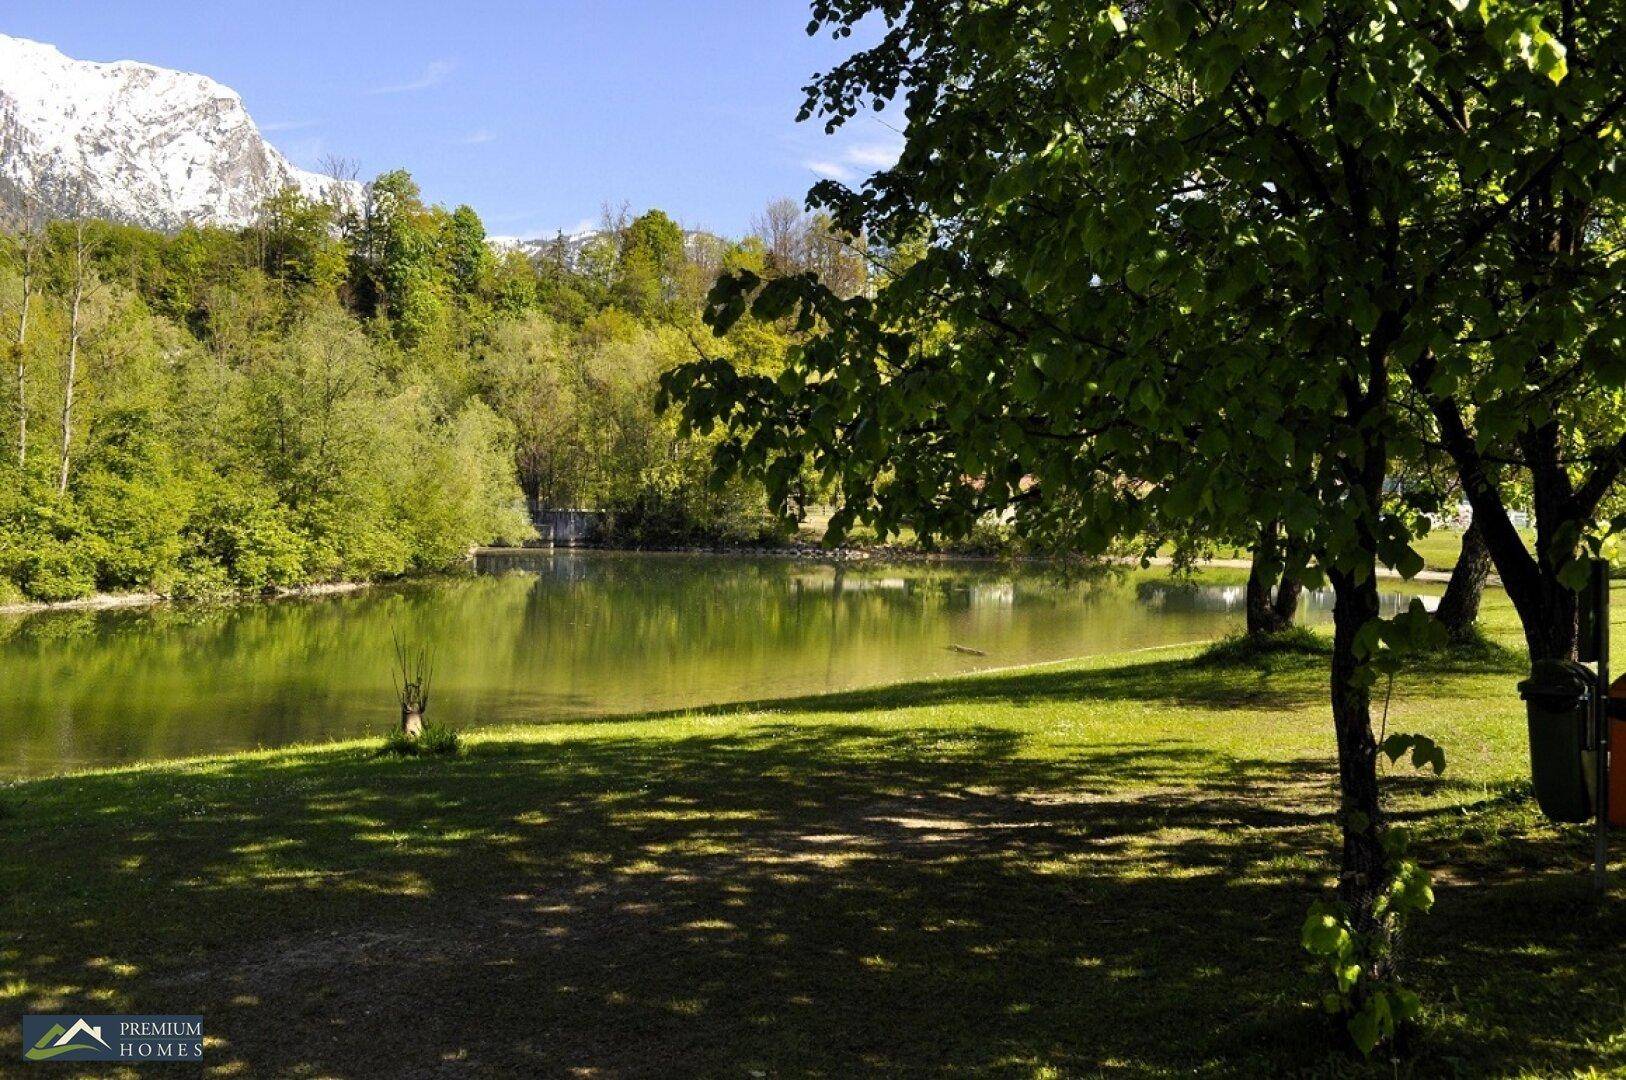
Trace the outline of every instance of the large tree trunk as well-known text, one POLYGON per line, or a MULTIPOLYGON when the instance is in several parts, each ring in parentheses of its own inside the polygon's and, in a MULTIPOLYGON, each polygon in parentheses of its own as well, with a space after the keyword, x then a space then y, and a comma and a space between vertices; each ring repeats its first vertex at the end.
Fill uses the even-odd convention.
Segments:
POLYGON ((1395 338, 1394 320, 1386 313, 1367 345, 1372 374, 1364 395, 1347 390, 1353 428, 1362 434, 1358 451, 1337 463, 1348 487, 1350 508, 1357 511, 1352 522, 1358 542, 1356 562, 1327 567, 1334 594, 1334 634, 1330 694, 1338 754, 1342 853, 1338 892, 1355 931, 1369 938, 1370 982, 1382 981, 1392 975, 1393 953, 1384 937, 1389 931, 1374 906, 1390 880, 1383 844, 1384 827, 1377 770, 1378 746, 1371 725, 1369 686, 1359 678, 1362 659, 1355 650, 1360 631, 1380 617, 1376 564, 1376 526, 1381 520, 1388 464, 1387 441, 1381 425, 1369 423, 1371 410, 1384 408, 1388 387, 1387 351, 1395 338))
POLYGON ((1284 571, 1284 555, 1278 522, 1270 522, 1262 527, 1252 554, 1252 563, 1245 593, 1246 631, 1249 638, 1281 633, 1293 626, 1301 589, 1299 583, 1284 571))
POLYGON ((1277 624, 1273 602, 1272 581, 1268 568, 1264 565, 1266 558, 1257 548, 1253 554, 1252 564, 1245 591, 1246 634, 1250 637, 1259 637, 1275 633, 1280 629, 1277 624))
POLYGON ((1479 524, 1476 519, 1462 535, 1462 549, 1436 613, 1436 618, 1446 630, 1452 642, 1461 643, 1472 638, 1483 594, 1492 565, 1492 557, 1479 524))
POLYGON ((1294 626, 1303 587, 1295 572, 1303 567, 1305 560, 1302 553, 1302 546, 1289 542, 1286 568, 1279 579, 1273 604, 1273 617, 1280 629, 1284 631, 1294 626))
POLYGON ((1330 691, 1338 754, 1341 803, 1342 857, 1338 892, 1358 930, 1374 933, 1381 928, 1373 913, 1373 902, 1387 881, 1381 834, 1383 824, 1376 766, 1378 747, 1371 727, 1369 689, 1356 683, 1358 663, 1354 645, 1359 629, 1380 615, 1375 575, 1369 572, 1358 583, 1354 574, 1334 570, 1329 575, 1335 593, 1333 650, 1330 691))
MULTIPOLYGON (((1557 574, 1575 553, 1578 526, 1589 520, 1621 471, 1622 459, 1618 453, 1599 464, 1581 487, 1576 489, 1560 459, 1557 422, 1524 432, 1519 441, 1531 474, 1537 534, 1535 554, 1530 552, 1512 522, 1490 464, 1486 462, 1456 403, 1448 397, 1429 399, 1446 449, 1450 454, 1496 571, 1518 614, 1532 660, 1575 658, 1578 642, 1578 596, 1560 581, 1557 574)), ((1432 358, 1426 356, 1413 370, 1414 385, 1426 386, 1435 369, 1432 358)))

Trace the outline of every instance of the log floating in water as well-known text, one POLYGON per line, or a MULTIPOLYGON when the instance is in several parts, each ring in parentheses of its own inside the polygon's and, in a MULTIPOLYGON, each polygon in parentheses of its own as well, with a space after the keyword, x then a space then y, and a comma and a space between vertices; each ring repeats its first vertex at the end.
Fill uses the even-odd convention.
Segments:
POLYGON ((959 644, 949 644, 948 650, 963 654, 977 656, 985 656, 989 655, 985 651, 959 644))

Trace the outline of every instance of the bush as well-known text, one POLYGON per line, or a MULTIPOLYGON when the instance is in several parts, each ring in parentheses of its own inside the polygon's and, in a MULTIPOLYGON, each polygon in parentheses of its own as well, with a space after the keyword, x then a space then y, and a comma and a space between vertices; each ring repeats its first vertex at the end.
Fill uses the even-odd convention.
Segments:
POLYGON ((25 592, 34 599, 47 602, 59 602, 85 598, 96 593, 96 562, 83 542, 52 540, 44 542, 24 559, 21 569, 21 584, 25 592))
POLYGON ((1280 660, 1298 657, 1322 657, 1330 654, 1330 640, 1307 627, 1295 626, 1279 633, 1262 635, 1232 634, 1212 644, 1199 655, 1197 663, 1214 667, 1237 666, 1271 667, 1280 660))
POLYGON ((306 566, 309 545, 290 519, 289 513, 267 492, 256 488, 252 478, 212 478, 194 506, 184 532, 191 550, 182 562, 182 573, 176 592, 186 595, 204 595, 236 589, 261 590, 275 586, 287 587, 303 583, 308 577, 306 566))
POLYGON ((399 729, 392 730, 385 739, 381 754, 408 757, 431 756, 456 756, 462 752, 461 738, 456 730, 445 725, 429 723, 424 728, 420 736, 414 740, 399 729))

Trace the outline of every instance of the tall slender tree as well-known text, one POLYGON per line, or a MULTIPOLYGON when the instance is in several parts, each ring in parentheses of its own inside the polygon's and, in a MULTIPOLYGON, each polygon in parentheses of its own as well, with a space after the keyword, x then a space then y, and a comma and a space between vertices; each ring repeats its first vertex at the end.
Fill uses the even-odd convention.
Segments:
POLYGON ((17 465, 20 472, 26 470, 28 447, 28 341, 32 303, 37 286, 42 235, 37 221, 26 217, 16 235, 20 263, 19 304, 12 343, 15 375, 14 391, 17 414, 17 465))
POLYGON ((58 495, 65 495, 68 490, 73 443, 76 396, 80 374, 80 360, 85 339, 87 303, 100 287, 93 261, 95 242, 90 221, 80 212, 68 223, 66 257, 68 326, 62 379, 60 425, 61 435, 58 464, 58 495))

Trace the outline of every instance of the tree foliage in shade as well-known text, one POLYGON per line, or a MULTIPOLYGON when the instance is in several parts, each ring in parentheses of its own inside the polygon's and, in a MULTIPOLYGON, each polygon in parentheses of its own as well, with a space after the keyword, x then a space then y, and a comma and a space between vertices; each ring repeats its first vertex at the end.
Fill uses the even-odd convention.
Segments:
POLYGON ((666 390, 701 431, 721 424, 720 470, 761 476, 784 499, 813 471, 840 488, 844 506, 831 522, 956 536, 994 509, 1095 552, 1120 535, 1173 532, 1244 539, 1272 521, 1303 543, 1336 592, 1331 694, 1343 802, 1340 900, 1367 951, 1351 998, 1363 1032, 1389 1006, 1396 845, 1385 843, 1368 689, 1408 639, 1431 633, 1419 610, 1390 625, 1379 624, 1375 568, 1422 569, 1409 541, 1438 499, 1428 489, 1397 496, 1388 483, 1394 461, 1441 457, 1458 475, 1538 656, 1574 650, 1574 579, 1583 537, 1600 538, 1597 509, 1626 461, 1620 196, 1626 11, 1610 0, 1546 2, 1140 2, 816 0, 811 30, 845 36, 866 17, 882 23, 878 41, 815 80, 802 114, 836 130, 863 109, 902 104, 908 140, 900 161, 855 191, 827 180, 811 196, 844 230, 896 246, 924 237, 924 255, 870 297, 840 297, 811 274, 771 280, 739 272, 714 288, 708 318, 721 331, 748 312, 820 331, 775 378, 701 360, 668 377, 666 390), (1528 552, 1509 521, 1498 470, 1528 474, 1537 516, 1537 550, 1528 552))

